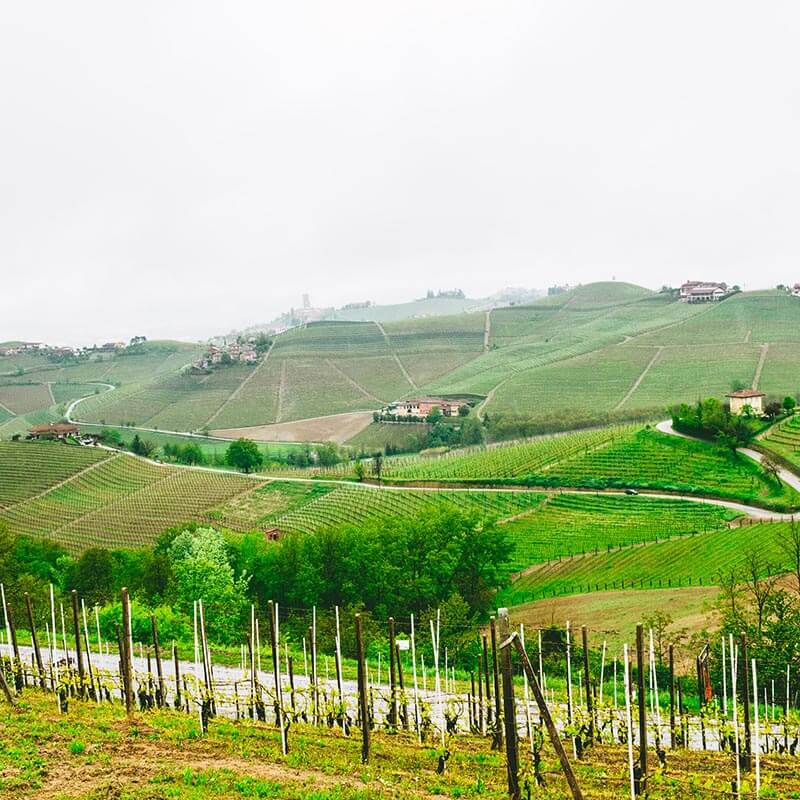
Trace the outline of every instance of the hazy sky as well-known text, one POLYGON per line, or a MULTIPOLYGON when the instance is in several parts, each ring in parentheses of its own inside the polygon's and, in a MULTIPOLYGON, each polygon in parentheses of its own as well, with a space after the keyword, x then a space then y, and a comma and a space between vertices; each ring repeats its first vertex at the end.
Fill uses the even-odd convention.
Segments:
POLYGON ((407 299, 432 288, 458 286, 474 296, 508 285, 534 286, 612 278, 656 287, 694 276, 758 286, 800 280, 800 8, 799 2, 498 1, 350 2, 59 2, 4 2, 0 31, 0 337, 84 343, 133 335, 199 337, 270 318, 309 291, 315 304, 407 299))

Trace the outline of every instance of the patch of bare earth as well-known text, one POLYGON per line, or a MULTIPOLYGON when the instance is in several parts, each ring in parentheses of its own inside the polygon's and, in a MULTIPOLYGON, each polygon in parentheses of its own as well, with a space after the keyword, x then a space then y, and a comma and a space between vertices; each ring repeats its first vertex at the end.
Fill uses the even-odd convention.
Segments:
MULTIPOLYGON (((546 599, 520 605, 509 609, 512 621, 532 629, 554 625, 563 627, 568 619, 573 630, 585 624, 589 632, 591 646, 598 647, 606 640, 613 659, 624 642, 633 642, 635 635, 635 625, 645 617, 658 611, 664 611, 673 618, 664 641, 686 641, 689 636, 703 630, 713 631, 719 627, 719 617, 714 605, 720 590, 716 586, 662 589, 603 591, 546 599)), ((676 657, 681 655, 679 646, 676 657)))
POLYGON ((215 430, 210 433, 214 436, 230 439, 236 439, 242 437, 262 442, 322 442, 331 441, 341 444, 354 436, 369 425, 372 421, 372 411, 359 411, 260 426, 215 430))
MULTIPOLYGON (((334 786, 348 786, 364 788, 363 783, 351 777, 330 775, 317 770, 296 768, 254 757, 247 759, 231 755, 208 740, 198 740, 190 744, 183 742, 180 748, 161 739, 133 738, 125 737, 117 744, 106 742, 101 746, 102 757, 94 759, 79 759, 63 758, 63 746, 55 746, 51 753, 44 747, 41 754, 48 762, 48 769, 42 785, 31 794, 18 796, 47 800, 80 793, 111 800, 120 796, 123 791, 146 787, 158 776, 189 770, 200 773, 207 770, 227 770, 238 775, 246 775, 257 779, 312 788, 324 788, 334 786)), ((140 731, 147 727, 139 724, 140 731)), ((90 748, 86 755, 93 755, 90 748)))

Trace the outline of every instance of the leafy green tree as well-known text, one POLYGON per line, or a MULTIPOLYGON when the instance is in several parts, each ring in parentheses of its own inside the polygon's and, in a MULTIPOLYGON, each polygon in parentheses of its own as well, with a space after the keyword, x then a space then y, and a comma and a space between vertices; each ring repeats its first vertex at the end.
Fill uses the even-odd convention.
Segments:
POLYGON ((333 466, 339 463, 341 460, 338 447, 335 442, 327 442, 316 447, 317 463, 321 466, 333 466))
POLYGON ((786 396, 782 402, 782 406, 784 410, 787 414, 793 414, 795 410, 797 404, 795 398, 791 396, 786 396))
POLYGON ((204 615, 208 632, 216 641, 233 642, 238 640, 246 604, 247 577, 235 579, 233 569, 228 558, 225 542, 221 534, 212 528, 200 528, 195 531, 186 531, 175 538, 170 549, 170 558, 175 578, 175 594, 178 607, 187 614, 191 611, 195 600, 203 600, 204 615))
POLYGON ((75 589, 88 606, 103 605, 112 599, 114 592, 114 583, 115 563, 111 554, 108 550, 100 548, 90 548, 83 553, 75 563, 71 573, 71 588, 75 589))
POLYGON ((249 473, 260 468, 263 463, 263 457, 261 452, 255 442, 244 438, 240 438, 229 445, 226 452, 226 460, 228 464, 246 473, 249 473))
POLYGON ((443 416, 441 410, 438 406, 434 406, 427 415, 426 420, 428 424, 435 425, 440 422, 443 416))

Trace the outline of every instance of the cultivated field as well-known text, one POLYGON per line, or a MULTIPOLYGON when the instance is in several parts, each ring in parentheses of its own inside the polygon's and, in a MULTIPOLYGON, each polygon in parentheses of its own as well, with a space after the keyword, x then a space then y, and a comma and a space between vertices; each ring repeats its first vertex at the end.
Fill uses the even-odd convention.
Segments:
POLYGON ((150 342, 142 355, 97 357, 90 361, 60 367, 35 354, 0 360, 0 437, 25 428, 7 417, 37 412, 78 397, 78 383, 89 389, 93 382, 114 383, 115 391, 87 399, 76 409, 79 419, 99 424, 129 424, 172 431, 237 430, 372 410, 399 398, 427 393, 486 395, 481 414, 516 417, 540 423, 542 429, 562 429, 590 423, 659 418, 669 405, 729 391, 734 385, 757 385, 771 395, 795 394, 800 388, 800 300, 778 292, 741 293, 715 305, 692 306, 628 283, 594 283, 526 305, 495 309, 487 316, 483 309, 448 316, 314 323, 279 334, 268 357, 256 366, 231 366, 203 376, 180 371, 201 351, 198 346, 167 342, 150 342))

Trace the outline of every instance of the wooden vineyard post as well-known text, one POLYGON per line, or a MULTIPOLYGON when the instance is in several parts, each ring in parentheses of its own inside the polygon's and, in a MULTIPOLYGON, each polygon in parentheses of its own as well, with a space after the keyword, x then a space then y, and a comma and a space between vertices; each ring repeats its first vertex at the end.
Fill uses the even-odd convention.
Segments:
POLYGON ((496 621, 495 617, 490 617, 490 633, 492 648, 492 660, 495 706, 495 741, 498 749, 502 748, 503 742, 502 717, 500 691, 499 667, 498 663, 497 640, 496 621))
POLYGON ((643 630, 642 624, 637 624, 636 629, 637 673, 638 707, 639 735, 639 758, 641 794, 645 794, 647 785, 647 738, 646 715, 646 705, 644 675, 645 664, 644 659, 643 630))
POLYGON ((405 692, 404 675, 400 655, 399 643, 395 642, 395 648, 396 666, 398 679, 400 696, 402 697, 402 711, 400 715, 400 720, 404 729, 408 731, 408 707, 407 698, 405 692))
POLYGON ((745 633, 741 633, 741 640, 744 680, 743 696, 744 726, 744 762, 745 768, 748 772, 752 770, 751 722, 750 704, 751 700, 750 695, 750 672, 748 668, 748 657, 747 638, 745 633))
POLYGON ((16 691, 20 692, 24 685, 24 676, 17 638, 12 606, 10 603, 6 602, 5 612, 11 643, 13 655, 13 672, 16 691))
POLYGON ((705 705, 704 682, 701 660, 698 656, 695 662, 696 666, 698 701, 700 713, 699 718, 701 738, 701 746, 704 751, 706 748, 706 735, 703 711, 705 705))
POLYGON ((474 733, 477 728, 477 710, 475 705, 476 699, 476 692, 475 675, 474 671, 470 671, 471 691, 469 702, 470 730, 474 733))
POLYGON ((181 698, 180 675, 180 664, 176 644, 173 639, 172 646, 172 654, 174 666, 175 680, 175 699, 174 706, 176 710, 180 709, 182 701, 181 698))
POLYGON ((76 660, 78 671, 79 690, 78 691, 80 697, 86 697, 86 690, 80 628, 78 600, 77 591, 73 589, 71 592, 71 602, 72 606, 75 640, 76 660))
POLYGON ((583 796, 550 712, 537 677, 517 632, 512 632, 509 639, 501 645, 506 648, 513 643, 529 681, 540 712, 540 716, 547 730, 552 745, 558 756, 560 763, 574 800, 583 800, 583 796))
POLYGON ((492 717, 491 704, 492 704, 488 653, 488 642, 487 637, 484 633, 482 636, 483 652, 483 671, 485 687, 486 719, 486 728, 492 725, 492 717))
POLYGON ((288 733, 286 726, 282 705, 282 694, 280 680, 280 663, 278 633, 277 625, 278 623, 277 608, 271 599, 268 604, 270 623, 271 652, 272 652, 275 694, 275 699, 277 711, 278 722, 281 734, 281 740, 283 756, 288 754, 288 733))
POLYGON ((159 708, 164 707, 166 703, 166 689, 163 674, 158 634, 158 628, 155 614, 151 614, 151 624, 157 675, 158 681, 158 685, 157 704, 159 708))
POLYGON ((368 763, 370 755, 370 723, 368 703, 368 691, 365 658, 365 651, 363 639, 362 620, 360 614, 355 614, 355 624, 357 659, 357 675, 359 699, 359 707, 362 735, 362 752, 361 756, 363 765, 368 763))
POLYGON ((122 616, 123 627, 121 634, 120 646, 123 671, 123 678, 126 713, 130 716, 134 712, 132 669, 132 654, 130 650, 131 632, 131 624, 129 600, 127 587, 122 587, 121 592, 122 616))
POLYGON ((17 708, 17 704, 6 680, 4 670, 0 666, 0 689, 8 702, 13 708, 17 708))
POLYGON ((396 679, 396 664, 395 660, 396 654, 395 621, 391 616, 388 621, 389 634, 390 678, 390 695, 389 718, 389 725, 394 728, 398 728, 398 701, 396 679))
POLYGON ((670 714, 670 745, 671 749, 675 749, 676 744, 675 729, 675 691, 674 668, 674 647, 671 643, 669 646, 669 680, 670 714))
MULTIPOLYGON (((516 722, 516 709, 515 705, 511 651, 507 643, 502 652, 503 717, 505 726, 505 738, 507 761, 508 795, 511 800, 520 800, 519 773, 519 759, 516 722)), ((502 608, 498 610, 501 640, 507 642, 510 632, 507 608, 502 608)))
POLYGON ((40 687, 44 690, 46 687, 46 679, 43 666, 33 614, 32 606, 29 594, 25 591, 24 595, 27 614, 31 632, 32 643, 35 659, 36 668, 39 678, 40 687))
POLYGON ((582 624, 581 629, 583 653, 584 680, 587 708, 587 712, 589 719, 589 743, 593 742, 595 733, 595 725, 593 709, 593 703, 589 662, 588 635, 586 626, 582 624))
POLYGON ((295 717, 296 713, 295 685, 294 676, 294 668, 293 657, 289 655, 287 664, 290 690, 290 702, 293 718, 295 717))

